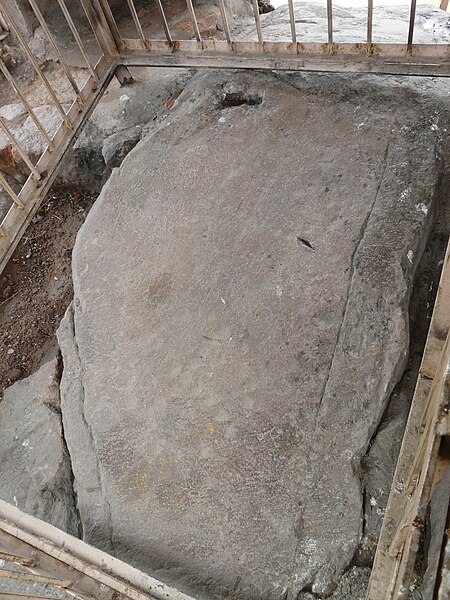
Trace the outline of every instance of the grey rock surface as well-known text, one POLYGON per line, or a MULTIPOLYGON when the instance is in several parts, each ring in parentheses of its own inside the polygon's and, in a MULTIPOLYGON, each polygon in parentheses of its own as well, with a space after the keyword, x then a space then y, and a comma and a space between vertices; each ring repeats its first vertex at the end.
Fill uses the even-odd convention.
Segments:
POLYGON ((363 507, 364 511, 364 528, 360 551, 360 560, 370 564, 373 560, 386 508, 396 464, 410 407, 410 398, 403 391, 394 392, 390 400, 389 405, 370 448, 362 462, 364 471, 362 478, 364 489, 363 507))
POLYGON ((405 365, 408 348, 408 306, 414 273, 432 225, 440 175, 439 138, 448 123, 442 98, 422 95, 414 83, 373 77, 286 76, 202 72, 189 82, 175 106, 150 125, 148 133, 111 176, 78 236, 73 256, 74 301, 58 332, 64 363, 61 392, 66 439, 72 458, 80 512, 87 540, 203 598, 295 598, 301 590, 328 596, 356 553, 362 532, 362 498, 358 467, 405 365))
POLYGON ((119 166, 125 157, 136 145, 140 139, 142 134, 142 127, 138 125, 131 128, 111 135, 105 141, 102 148, 102 155, 108 170, 119 166))
POLYGON ((36 373, 5 390, 4 397, 0 404, 0 497, 30 514, 46 521, 74 535, 78 534, 79 523, 72 490, 70 461, 63 438, 61 423, 59 396, 59 372, 58 359, 55 358, 42 366, 36 373))

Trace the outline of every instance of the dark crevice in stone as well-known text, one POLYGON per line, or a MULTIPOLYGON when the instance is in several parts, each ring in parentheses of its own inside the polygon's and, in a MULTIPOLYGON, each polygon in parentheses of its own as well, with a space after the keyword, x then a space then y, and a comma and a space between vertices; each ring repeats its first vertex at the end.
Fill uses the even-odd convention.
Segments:
MULTIPOLYGON (((80 539, 83 539, 83 526, 79 509, 77 493, 75 487, 75 479, 72 466, 72 460, 65 437, 64 424, 60 406, 58 411, 55 410, 58 414, 60 418, 61 432, 61 436, 62 442, 67 458, 71 488, 73 509, 76 521, 77 534, 80 539)), ((61 352, 58 350, 56 380, 59 389, 63 371, 63 362, 61 352)))
POLYGON ((302 245, 307 248, 313 251, 315 251, 315 247, 314 246, 310 241, 305 238, 300 237, 302 236, 297 236, 297 241, 299 245, 302 245))
POLYGON ((262 96, 254 94, 246 94, 243 92, 224 92, 219 102, 219 108, 223 109, 236 107, 244 105, 254 106, 258 105, 262 103, 262 96))

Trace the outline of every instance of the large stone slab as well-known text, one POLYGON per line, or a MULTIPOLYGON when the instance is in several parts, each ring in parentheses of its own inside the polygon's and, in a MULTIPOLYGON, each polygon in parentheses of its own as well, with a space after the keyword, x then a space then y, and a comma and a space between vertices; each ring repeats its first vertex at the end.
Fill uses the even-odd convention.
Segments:
POLYGON ((58 359, 55 358, 42 366, 36 373, 6 389, 0 405, 0 497, 23 510, 60 528, 74 535, 78 535, 79 523, 72 490, 70 461, 64 441, 61 423, 59 395, 59 372, 58 359))
POLYGON ((432 223, 440 175, 439 140, 446 123, 441 105, 395 80, 366 77, 286 76, 270 74, 202 73, 191 79, 172 110, 151 124, 145 137, 113 173, 78 236, 73 256, 74 300, 58 333, 64 362, 61 390, 66 439, 72 458, 80 513, 86 539, 202 598, 295 598, 301 590, 328 595, 353 557, 362 534, 362 504, 359 465, 404 366, 408 350, 408 305, 414 273, 432 223))

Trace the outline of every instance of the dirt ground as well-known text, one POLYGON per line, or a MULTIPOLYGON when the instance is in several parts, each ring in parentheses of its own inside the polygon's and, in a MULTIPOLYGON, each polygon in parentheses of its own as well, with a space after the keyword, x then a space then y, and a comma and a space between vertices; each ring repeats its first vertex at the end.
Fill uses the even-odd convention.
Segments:
POLYGON ((77 233, 96 198, 96 194, 51 192, 26 232, 4 272, 0 277, 0 395, 4 388, 34 372, 42 361, 55 350, 55 332, 66 309, 72 298, 71 255, 77 233))

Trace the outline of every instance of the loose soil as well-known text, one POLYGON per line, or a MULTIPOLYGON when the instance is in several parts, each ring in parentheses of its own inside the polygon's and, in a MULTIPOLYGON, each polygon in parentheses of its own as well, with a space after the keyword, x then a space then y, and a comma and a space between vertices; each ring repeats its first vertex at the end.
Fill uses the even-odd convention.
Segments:
POLYGON ((44 360, 56 350, 55 332, 66 309, 72 299, 71 256, 77 233, 96 198, 94 194, 51 192, 28 228, 0 279, 0 394, 11 384, 32 374, 44 360))

